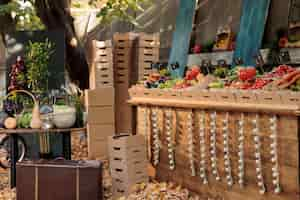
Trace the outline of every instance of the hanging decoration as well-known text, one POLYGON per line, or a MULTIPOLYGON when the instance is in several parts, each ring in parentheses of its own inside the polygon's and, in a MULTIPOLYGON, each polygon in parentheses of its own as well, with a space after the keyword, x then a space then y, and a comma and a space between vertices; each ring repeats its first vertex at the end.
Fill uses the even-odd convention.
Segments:
POLYGON ((170 170, 174 170, 175 168, 175 153, 174 144, 173 131, 172 124, 173 126, 172 110, 167 110, 165 113, 165 123, 166 137, 168 149, 169 167, 170 170))
POLYGON ((150 149, 151 145, 150 143, 151 139, 150 136, 148 132, 148 119, 149 111, 147 107, 145 105, 144 110, 144 133, 146 141, 147 155, 149 160, 151 157, 151 147, 150 149))
POLYGON ((188 113, 187 118, 187 129, 188 133, 187 138, 188 136, 188 155, 190 160, 191 176, 196 176, 195 162, 194 153, 194 147, 193 130, 193 115, 192 111, 188 113))
POLYGON ((210 146, 211 162, 212 172, 218 182, 219 181, 221 180, 219 174, 217 167, 217 163, 216 146, 216 128, 217 130, 216 123, 216 118, 217 114, 216 111, 215 111, 211 113, 210 118, 211 116, 210 129, 210 146))
POLYGON ((234 185, 233 184, 232 171, 230 159, 229 141, 229 114, 227 111, 226 114, 224 121, 223 119, 223 133, 224 151, 224 163, 226 175, 227 184, 230 186, 234 185))
POLYGON ((160 156, 160 141, 159 136, 160 136, 159 132, 158 121, 158 116, 157 109, 153 109, 155 110, 152 110, 151 119, 153 140, 153 161, 154 166, 157 166, 159 164, 160 156))
POLYGON ((238 135, 239 133, 238 142, 239 142, 238 147, 238 158, 239 156, 238 163, 238 175, 239 179, 238 181, 241 188, 245 187, 244 186, 244 151, 244 137, 245 139, 244 132, 244 113, 241 113, 241 116, 239 121, 238 122, 238 135))
POLYGON ((278 152, 277 145, 278 147, 277 134, 277 122, 278 120, 276 114, 269 119, 270 121, 270 127, 272 134, 271 132, 270 138, 272 142, 271 141, 270 147, 271 151, 270 152, 272 157, 271 160, 273 164, 272 171, 273 183, 275 187, 274 191, 277 195, 278 194, 281 192, 280 181, 279 167, 278 156, 278 152))
POLYGON ((200 176, 203 182, 203 184, 208 184, 208 181, 206 171, 206 155, 205 138, 205 111, 203 111, 200 113, 199 120, 200 124, 199 125, 199 130, 200 148, 200 176))
POLYGON ((253 129, 252 131, 254 140, 255 150, 256 173, 257 177, 257 183, 260 189, 259 188, 259 193, 262 194, 263 194, 266 192, 266 188, 264 183, 264 179, 262 171, 262 167, 261 152, 261 142, 259 124, 259 118, 258 114, 256 114, 255 119, 252 120, 253 125, 253 129))

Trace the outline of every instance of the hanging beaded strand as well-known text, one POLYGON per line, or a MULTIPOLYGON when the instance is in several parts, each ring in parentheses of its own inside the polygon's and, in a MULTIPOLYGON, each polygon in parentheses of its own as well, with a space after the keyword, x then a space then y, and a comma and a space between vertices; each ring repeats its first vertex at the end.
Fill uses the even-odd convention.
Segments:
POLYGON ((191 176, 196 176, 195 164, 194 153, 194 148, 193 131, 193 115, 192 111, 190 112, 189 112, 187 116, 188 120, 187 119, 187 124, 188 136, 187 134, 188 140, 188 155, 190 160, 191 176))
POLYGON ((158 117, 157 110, 153 109, 155 110, 152 110, 151 119, 152 124, 152 128, 153 134, 152 132, 153 138, 153 161, 154 166, 157 166, 159 163, 160 145, 159 132, 158 121, 158 117))
POLYGON ((241 117, 238 123, 238 133, 239 135, 238 140, 239 144, 238 149, 238 158, 239 156, 238 165, 238 173, 239 181, 238 181, 241 188, 245 187, 244 186, 244 136, 244 112, 243 114, 242 112, 241 117))
POLYGON ((210 126, 210 145, 211 149, 210 150, 211 158, 211 162, 212 172, 215 177, 217 181, 220 181, 220 177, 218 172, 217 165, 216 147, 216 128, 217 130, 216 123, 216 115, 217 115, 215 111, 209 116, 211 117, 210 126))
POLYGON ((203 184, 208 184, 208 181, 206 173, 206 155, 205 138, 205 111, 201 111, 199 119, 199 130, 200 148, 200 176, 203 181, 203 184))
POLYGON ((169 167, 170 170, 174 170, 175 168, 175 164, 174 147, 172 133, 173 133, 172 124, 172 112, 171 110, 167 110, 165 113, 165 123, 166 137, 168 149, 169 167))
POLYGON ((226 114, 224 121, 223 119, 223 133, 224 151, 224 163, 226 175, 226 178, 228 186, 232 186, 233 185, 233 181, 231 169, 230 155, 229 148, 229 114, 227 111, 226 114))
POLYGON ((151 148, 149 151, 149 149, 151 146, 150 141, 151 141, 149 137, 148 130, 148 109, 145 105, 144 112, 144 133, 146 141, 147 155, 149 160, 151 157, 151 148))
POLYGON ((253 126, 253 133, 255 149, 256 174, 257 176, 258 185, 260 189, 259 192, 260 194, 264 194, 266 191, 264 180, 262 172, 262 168, 261 153, 261 142, 259 126, 259 118, 258 114, 256 114, 255 119, 252 120, 253 126))
POLYGON ((280 179, 279 168, 278 155, 278 151, 277 130, 277 126, 278 120, 276 115, 274 115, 274 116, 270 118, 270 128, 272 133, 271 133, 270 137, 271 141, 272 141, 270 146, 271 150, 271 152, 270 152, 272 157, 271 160, 273 164, 272 171, 273 183, 275 187, 274 192, 274 193, 278 194, 281 192, 280 179))

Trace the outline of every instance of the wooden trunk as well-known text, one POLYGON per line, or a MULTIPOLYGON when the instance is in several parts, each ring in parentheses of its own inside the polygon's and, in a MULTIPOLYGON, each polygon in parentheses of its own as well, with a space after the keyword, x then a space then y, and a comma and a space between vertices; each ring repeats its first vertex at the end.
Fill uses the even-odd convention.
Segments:
MULTIPOLYGON (((299 199, 299 118, 296 113, 299 107, 295 106, 293 112, 284 112, 276 114, 281 109, 282 103, 273 103, 273 108, 269 109, 265 101, 259 106, 253 102, 242 102, 230 104, 231 99, 223 102, 223 106, 212 98, 208 98, 212 94, 208 92, 204 95, 209 99, 205 100, 185 99, 181 95, 181 100, 174 102, 171 98, 155 97, 145 97, 131 96, 131 103, 138 106, 138 115, 137 134, 146 134, 149 146, 153 144, 151 129, 150 113, 155 109, 158 113, 158 122, 161 144, 160 157, 160 161, 156 169, 156 176, 159 181, 172 181, 185 187, 205 198, 222 199, 228 200, 237 199, 251 200, 255 199, 266 200, 276 200, 299 199), (271 161, 270 117, 276 115, 278 118, 278 156, 280 179, 280 183, 282 191, 280 194, 275 194, 272 175, 272 168, 274 165, 271 161), (257 180, 254 142, 252 121, 258 113, 260 126, 262 169, 267 192, 262 196, 257 185, 257 180), (172 127, 177 127, 175 134, 175 160, 176 166, 174 171, 170 170, 168 154, 168 141, 167 143, 164 122, 165 116, 164 114, 167 109, 173 110, 177 125, 172 127), (243 112, 245 116, 244 132, 245 136, 244 148, 245 170, 244 188, 240 188, 238 181, 238 129, 239 131, 238 122, 243 112), (226 112, 229 112, 229 145, 233 183, 233 187, 227 186, 224 159, 224 142, 222 130, 226 112), (212 173, 210 154, 210 113, 217 111, 216 124, 216 135, 217 167, 222 181, 217 181, 212 173), (205 133, 206 159, 206 172, 208 176, 208 184, 204 185, 200 175, 200 169, 199 164, 201 159, 200 154, 199 120, 201 111, 205 111, 205 133), (191 176, 190 160, 188 156, 189 148, 188 137, 187 114, 193 111, 193 125, 194 129, 193 134, 196 176, 191 176), (145 124, 149 124, 147 130, 145 130, 145 124), (145 115, 146 108, 148 114, 145 115), (214 109, 213 104, 217 105, 214 109)), ((293 106, 286 103, 285 106, 293 106)), ((259 103, 257 99, 255 103, 259 103)))
POLYGON ((64 161, 59 160, 57 161, 38 161, 34 162, 30 161, 17 164, 17 200, 92 200, 96 200, 103 199, 102 194, 102 164, 97 161, 64 161))

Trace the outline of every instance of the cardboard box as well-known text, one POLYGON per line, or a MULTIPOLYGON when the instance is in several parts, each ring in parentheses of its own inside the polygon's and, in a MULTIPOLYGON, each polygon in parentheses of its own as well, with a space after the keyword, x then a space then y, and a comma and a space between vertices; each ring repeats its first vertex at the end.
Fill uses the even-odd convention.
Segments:
POLYGON ((88 115, 87 119, 88 123, 92 125, 99 124, 112 124, 115 122, 114 107, 115 106, 89 106, 88 109, 88 115))
POLYGON ((85 104, 87 108, 91 106, 113 106, 115 101, 115 91, 113 87, 102 87, 104 88, 99 88, 91 90, 85 90, 85 104))
POLYGON ((88 145, 88 158, 91 159, 108 159, 109 155, 108 150, 108 145, 107 140, 92 140, 94 141, 89 140, 88 145))
POLYGON ((87 126, 87 131, 89 139, 93 141, 93 140, 97 140, 98 141, 103 140, 107 141, 108 139, 108 137, 115 135, 115 125, 113 124, 103 124, 99 125, 89 124, 87 126))
POLYGON ((115 128, 114 124, 93 125, 90 124, 87 125, 88 141, 88 155, 90 159, 101 158, 103 158, 107 159, 108 157, 108 137, 112 137, 115 133, 115 128))

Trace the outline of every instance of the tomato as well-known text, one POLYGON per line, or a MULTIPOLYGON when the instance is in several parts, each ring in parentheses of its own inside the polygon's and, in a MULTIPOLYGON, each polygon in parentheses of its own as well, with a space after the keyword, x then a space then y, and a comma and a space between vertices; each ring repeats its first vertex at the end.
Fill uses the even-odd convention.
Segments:
POLYGON ((248 68, 243 68, 239 69, 239 78, 241 81, 245 81, 254 79, 256 75, 256 69, 253 67, 246 67, 248 68))

